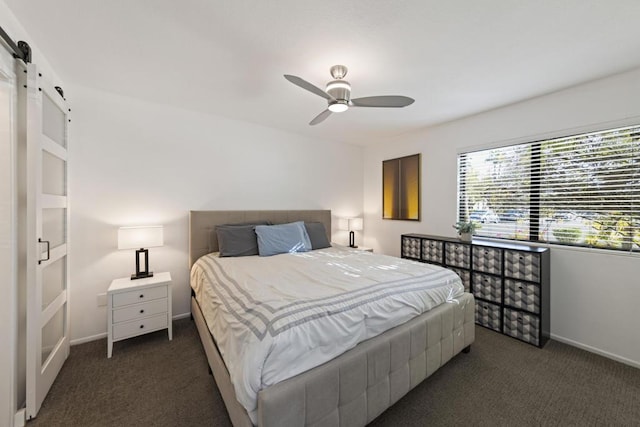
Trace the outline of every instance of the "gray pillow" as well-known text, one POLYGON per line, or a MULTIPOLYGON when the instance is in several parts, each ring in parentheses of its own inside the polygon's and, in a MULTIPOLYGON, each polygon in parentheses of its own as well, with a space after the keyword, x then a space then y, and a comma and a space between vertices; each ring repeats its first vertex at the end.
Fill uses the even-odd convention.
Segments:
POLYGON ((259 254, 258 250, 257 237, 255 231, 255 226, 266 224, 266 221, 258 223, 230 224, 219 225, 215 228, 217 237, 220 257, 235 257, 257 255, 259 254))
POLYGON ((312 249, 319 249, 326 248, 331 246, 326 234, 326 230, 323 223, 317 222, 305 222, 304 224, 308 235, 311 241, 312 249))
POLYGON ((294 252, 305 252, 313 249, 303 221, 292 223, 267 226, 255 226, 255 232, 257 235, 259 256, 269 256, 283 253, 294 252))

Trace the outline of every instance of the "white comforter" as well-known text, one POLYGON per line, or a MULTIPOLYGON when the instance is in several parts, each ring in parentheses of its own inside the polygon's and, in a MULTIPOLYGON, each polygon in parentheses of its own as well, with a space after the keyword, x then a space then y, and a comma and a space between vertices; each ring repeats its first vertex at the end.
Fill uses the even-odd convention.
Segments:
POLYGON ((333 247, 309 252, 260 257, 219 258, 216 253, 204 256, 195 263, 191 272, 191 285, 230 374, 238 400, 247 410, 254 423, 257 406, 257 393, 262 389, 326 362, 348 350, 360 342, 379 334, 445 302, 453 302, 465 289, 456 273, 437 266, 340 247, 333 247))

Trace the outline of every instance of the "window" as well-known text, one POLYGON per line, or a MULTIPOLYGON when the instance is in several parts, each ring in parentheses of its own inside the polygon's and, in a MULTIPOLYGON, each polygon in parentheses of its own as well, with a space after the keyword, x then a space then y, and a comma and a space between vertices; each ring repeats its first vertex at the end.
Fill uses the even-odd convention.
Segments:
POLYGON ((623 128, 464 153, 458 155, 458 220, 482 223, 476 234, 481 236, 633 251, 640 251, 640 126, 623 128))

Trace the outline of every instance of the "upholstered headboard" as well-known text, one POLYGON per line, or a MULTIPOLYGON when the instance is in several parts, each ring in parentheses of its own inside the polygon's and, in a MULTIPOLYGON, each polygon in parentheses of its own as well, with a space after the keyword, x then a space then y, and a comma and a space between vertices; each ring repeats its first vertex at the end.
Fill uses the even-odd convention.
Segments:
POLYGON ((279 224, 297 221, 320 222, 324 224, 329 241, 331 241, 331 210, 250 210, 248 211, 190 211, 189 230, 189 266, 191 267, 196 260, 207 253, 218 251, 218 244, 215 229, 215 225, 250 222, 264 220, 275 224, 279 224))

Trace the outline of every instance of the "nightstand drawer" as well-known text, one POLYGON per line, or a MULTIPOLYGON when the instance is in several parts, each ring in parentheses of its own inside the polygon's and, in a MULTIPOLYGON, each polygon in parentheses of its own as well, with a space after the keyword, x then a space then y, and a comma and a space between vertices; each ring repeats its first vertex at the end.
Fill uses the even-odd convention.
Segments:
POLYGON ((150 316, 155 314, 166 313, 168 309, 168 302, 166 298, 163 298, 146 302, 146 303, 131 305, 113 311, 113 322, 116 323, 138 319, 150 316))
POLYGON ((156 299, 165 298, 167 297, 167 285, 161 285, 163 286, 151 287, 132 291, 117 293, 113 295, 113 307, 118 307, 130 304, 143 302, 156 299))
POLYGON ((125 322, 113 325, 113 339, 118 340, 150 332, 156 330, 167 328, 168 324, 168 313, 158 315, 130 322, 125 322))
POLYGON ((539 345, 540 327, 540 320, 538 316, 533 315, 518 311, 505 308, 504 313, 504 333, 537 346, 539 345))
POLYGON ((500 277, 479 273, 473 273, 473 294, 478 298, 492 301, 498 303, 502 303, 502 280, 500 277))
POLYGON ((526 310, 535 313, 540 313, 540 288, 537 284, 522 282, 510 279, 505 279, 504 300, 505 305, 508 305, 517 308, 526 310))

